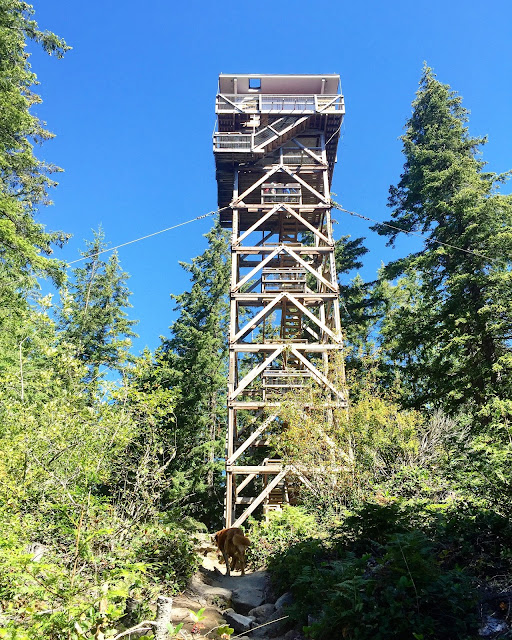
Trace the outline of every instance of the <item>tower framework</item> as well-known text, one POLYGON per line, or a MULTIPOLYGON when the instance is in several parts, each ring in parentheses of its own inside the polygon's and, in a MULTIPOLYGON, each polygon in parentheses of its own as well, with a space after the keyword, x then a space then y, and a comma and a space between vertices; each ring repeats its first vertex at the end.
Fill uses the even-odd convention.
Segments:
POLYGON ((232 228, 229 348, 228 415, 225 517, 226 527, 239 526, 260 505, 267 511, 289 501, 298 481, 309 482, 299 468, 287 466, 268 455, 268 434, 281 428, 278 406, 282 400, 307 385, 319 385, 325 392, 331 406, 347 406, 343 390, 333 384, 329 374, 334 354, 342 348, 339 302, 330 202, 330 188, 340 129, 345 111, 338 75, 237 75, 221 74, 216 102, 217 124, 213 137, 219 207, 225 208, 221 215, 221 226, 232 228))

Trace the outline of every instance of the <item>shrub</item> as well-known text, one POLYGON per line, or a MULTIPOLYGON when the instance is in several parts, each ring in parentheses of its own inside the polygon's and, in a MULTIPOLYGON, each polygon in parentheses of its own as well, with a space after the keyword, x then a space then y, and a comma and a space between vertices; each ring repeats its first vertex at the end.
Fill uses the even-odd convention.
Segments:
POLYGON ((250 526, 248 534, 252 544, 247 553, 248 562, 252 567, 258 568, 266 566, 270 558, 281 553, 292 545, 320 534, 319 527, 314 517, 306 512, 303 508, 287 506, 281 511, 275 511, 270 513, 267 521, 257 521, 251 518, 249 522, 250 526))

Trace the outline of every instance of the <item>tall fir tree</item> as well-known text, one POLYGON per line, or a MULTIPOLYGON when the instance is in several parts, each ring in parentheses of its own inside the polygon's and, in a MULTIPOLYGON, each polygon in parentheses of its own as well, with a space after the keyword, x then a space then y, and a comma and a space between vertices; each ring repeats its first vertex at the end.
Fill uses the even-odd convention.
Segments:
POLYGON ((97 378, 101 367, 121 371, 129 358, 130 338, 136 335, 132 329, 136 321, 128 318, 125 309, 131 307, 129 300, 130 292, 126 284, 129 275, 121 269, 117 253, 113 253, 106 262, 99 254, 107 247, 104 238, 104 234, 101 229, 94 233, 94 239, 87 242, 88 248, 82 254, 86 259, 85 266, 73 269, 73 278, 68 287, 62 289, 63 304, 61 318, 62 338, 74 345, 76 356, 86 365, 89 372, 88 379, 97 378))
MULTIPOLYGON (((0 128, 0 264, 6 264, 8 268, 29 276, 36 272, 48 274, 58 281, 62 278, 62 270, 57 262, 47 258, 52 252, 52 244, 61 245, 68 237, 60 232, 47 233, 42 224, 36 221, 38 206, 49 204, 48 189, 55 184, 52 175, 58 168, 36 158, 33 151, 34 143, 40 143, 54 136, 45 127, 44 123, 31 113, 31 107, 41 101, 40 97, 31 90, 36 83, 36 76, 32 71, 26 47, 27 41, 33 41, 41 45, 48 54, 61 58, 69 48, 64 41, 51 32, 40 30, 33 18, 33 10, 30 5, 19 0, 0 0, 0 110, 2 121, 0 128)), ((6 287, 9 283, 4 279, 0 286, 6 287)))
POLYGON ((217 223, 206 236, 209 245, 203 254, 193 259, 190 264, 180 264, 191 275, 191 290, 173 297, 177 304, 178 317, 171 327, 171 337, 163 342, 156 354, 157 365, 152 375, 153 385, 179 390, 173 418, 169 423, 177 453, 171 469, 182 484, 177 490, 191 514, 210 523, 222 513, 223 487, 221 458, 224 454, 226 413, 228 306, 229 278, 229 236, 217 223))
MULTIPOLYGON (((480 414, 484 421, 511 411, 512 383, 512 295, 512 196, 500 194, 499 187, 509 175, 484 171, 485 164, 479 156, 479 149, 487 139, 470 137, 467 126, 468 113, 461 103, 461 97, 437 80, 432 70, 425 65, 406 131, 402 137, 405 159, 404 170, 398 185, 390 188, 389 206, 393 209, 391 224, 406 231, 422 232, 425 237, 425 249, 387 265, 384 275, 389 279, 411 272, 417 273, 419 301, 411 309, 388 318, 383 344, 412 379, 421 377, 423 391, 412 403, 420 406, 437 405, 452 413, 464 409, 480 414)), ((373 228, 393 242, 400 232, 379 223, 373 228)))

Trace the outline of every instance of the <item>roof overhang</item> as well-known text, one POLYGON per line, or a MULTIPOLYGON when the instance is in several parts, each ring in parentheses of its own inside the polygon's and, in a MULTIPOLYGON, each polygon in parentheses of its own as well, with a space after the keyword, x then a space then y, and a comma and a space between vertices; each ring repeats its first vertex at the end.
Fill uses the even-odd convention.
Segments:
POLYGON ((340 76, 336 74, 315 75, 311 74, 302 75, 296 74, 219 74, 219 94, 240 94, 255 93, 264 94, 313 95, 318 94, 337 95, 341 93, 340 86, 340 76), (255 81, 259 80, 260 88, 250 88, 249 80, 253 80, 252 84, 259 84, 255 81))

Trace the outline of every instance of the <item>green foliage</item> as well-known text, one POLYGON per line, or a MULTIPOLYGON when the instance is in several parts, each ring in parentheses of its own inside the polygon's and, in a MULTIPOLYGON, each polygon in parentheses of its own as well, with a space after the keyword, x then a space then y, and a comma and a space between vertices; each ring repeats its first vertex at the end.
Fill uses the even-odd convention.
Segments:
MULTIPOLYGON (((118 630, 126 624, 127 600, 152 601, 163 591, 173 593, 183 589, 197 563, 196 557, 191 550, 190 534, 185 532, 177 525, 126 528, 126 521, 120 520, 109 505, 90 496, 87 501, 65 511, 44 510, 45 525, 53 535, 48 535, 45 553, 40 561, 34 561, 30 543, 40 526, 35 517, 21 513, 12 521, 12 512, 2 511, 0 521, 0 598, 9 605, 3 611, 3 637, 24 637, 31 640, 40 637, 65 638, 92 637, 96 634, 118 630)), ((151 615, 148 607, 140 606, 137 617, 151 615)))
POLYGON ((301 396, 294 393, 283 399, 278 411, 283 428, 272 439, 277 452, 287 463, 298 470, 308 481, 306 487, 301 489, 301 499, 314 509, 319 511, 324 519, 335 518, 344 513, 345 509, 370 494, 377 486, 393 477, 401 467, 411 465, 420 452, 420 440, 425 429, 425 420, 417 411, 403 409, 391 398, 383 395, 369 376, 356 387, 355 397, 347 411, 341 408, 325 409, 325 397, 311 389, 304 390, 301 396))
POLYGON ((145 528, 143 537, 140 542, 135 548, 135 556, 150 567, 150 573, 156 580, 173 585, 173 592, 183 591, 187 583, 199 566, 199 559, 193 548, 193 538, 188 531, 184 530, 175 523, 167 525, 156 525, 145 528))
POLYGON ((193 517, 209 523, 212 528, 219 525, 223 501, 223 465, 220 459, 224 455, 225 406, 227 359, 227 340, 228 312, 227 296, 229 285, 228 236, 217 224, 207 236, 208 246, 204 253, 189 264, 181 264, 191 275, 191 290, 173 297, 177 301, 178 318, 171 327, 172 337, 165 340, 155 355, 155 365, 148 371, 144 382, 145 388, 178 389, 174 413, 164 424, 177 455, 168 469, 173 478, 172 500, 193 517))
POLYGON ((246 555, 248 563, 256 568, 265 567, 269 558, 288 549, 291 544, 295 544, 318 534, 319 528, 315 518, 300 507, 287 506, 281 511, 270 512, 267 520, 259 521, 251 518, 249 522, 250 526, 247 534, 251 541, 251 545, 248 549, 246 555))
MULTIPOLYGON (((406 132, 402 137, 405 160, 404 171, 398 184, 390 189, 389 205, 393 210, 391 224, 398 228, 425 234, 426 249, 387 265, 383 274, 388 280, 404 275, 395 285, 382 292, 386 310, 382 328, 382 345, 395 369, 400 370, 409 389, 407 401, 415 407, 439 406, 453 415, 463 408, 475 415, 485 424, 510 415, 512 310, 510 297, 512 244, 512 196, 499 193, 499 186, 509 176, 484 171, 484 162, 478 157, 478 150, 487 140, 470 137, 467 127, 468 113, 462 106, 459 96, 437 80, 432 70, 425 66, 406 132)), ((374 229, 394 241, 399 231, 377 224, 374 229)))
POLYGON ((94 233, 94 240, 88 243, 88 249, 81 254, 87 259, 84 266, 74 269, 72 282, 66 287, 61 289, 62 306, 61 315, 62 340, 70 343, 74 349, 76 357, 88 367, 88 379, 97 379, 101 366, 121 371, 129 358, 130 337, 136 336, 131 327, 137 322, 129 319, 124 309, 131 306, 129 302, 130 293, 126 285, 128 274, 122 271, 116 252, 105 262, 99 255, 107 247, 102 230, 94 233))
POLYGON ((28 277, 35 271, 48 274, 58 281, 62 278, 61 264, 45 256, 52 254, 52 244, 62 245, 69 237, 60 232, 47 233, 42 225, 35 220, 38 206, 49 204, 48 191, 55 183, 52 176, 59 168, 36 159, 33 151, 33 143, 40 143, 51 138, 52 134, 45 129, 45 124, 31 113, 31 107, 42 100, 31 89, 36 83, 36 76, 31 69, 26 51, 26 43, 31 40, 41 45, 47 53, 60 58, 69 48, 64 41, 51 32, 40 30, 33 18, 32 6, 20 0, 0 0, 0 110, 2 117, 2 126, 0 130, 0 266, 5 265, 16 273, 28 277))
MULTIPOLYGON (((313 539, 303 541, 273 555, 269 564, 276 586, 281 591, 291 589, 294 596, 294 604, 288 612, 298 621, 305 621, 307 612, 317 619, 306 631, 310 637, 320 639, 332 638, 334 629, 337 637, 360 639, 411 638, 415 633, 427 639, 464 639, 476 633, 476 612, 475 567, 464 571, 460 568, 468 553, 472 538, 484 522, 493 527, 489 540, 503 534, 504 519, 496 521, 495 516, 479 512, 479 521, 461 518, 459 508, 435 510, 404 504, 380 505, 367 503, 346 519, 336 533, 331 532, 327 540, 313 539), (450 553, 464 538, 468 543, 455 559, 450 553)), ((494 552, 485 544, 488 561, 494 552)))

